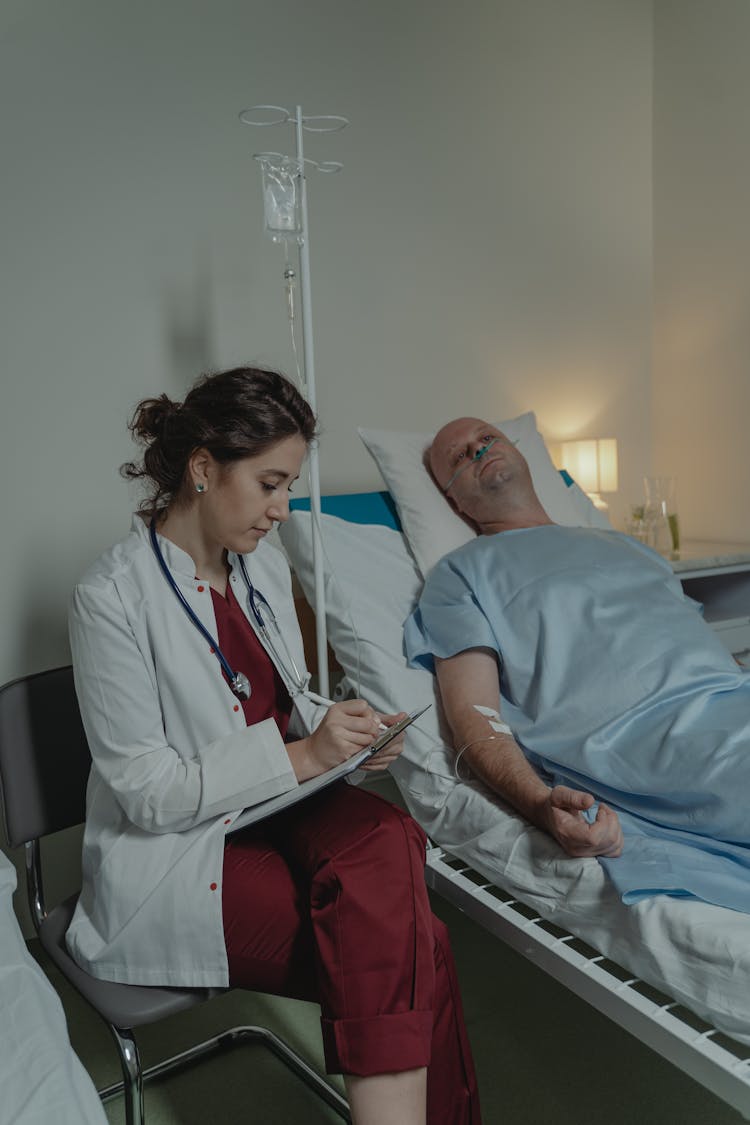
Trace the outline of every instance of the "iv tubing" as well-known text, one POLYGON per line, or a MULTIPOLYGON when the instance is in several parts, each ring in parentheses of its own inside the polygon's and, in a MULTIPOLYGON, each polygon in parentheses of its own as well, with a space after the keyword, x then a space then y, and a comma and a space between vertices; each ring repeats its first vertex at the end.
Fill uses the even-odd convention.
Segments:
MULTIPOLYGON (((302 236, 299 252, 301 272, 300 285, 304 355, 304 367, 309 404, 315 414, 316 407, 309 243, 306 184, 303 143, 303 120, 301 106, 296 106, 296 121, 297 157, 300 168, 300 177, 302 236)), ((313 534, 312 540, 316 619, 316 646, 318 669, 318 688, 321 696, 329 696, 329 688, 324 580, 322 551, 319 536, 321 504, 320 497, 318 442, 315 438, 310 446, 309 461, 310 494, 313 534)))

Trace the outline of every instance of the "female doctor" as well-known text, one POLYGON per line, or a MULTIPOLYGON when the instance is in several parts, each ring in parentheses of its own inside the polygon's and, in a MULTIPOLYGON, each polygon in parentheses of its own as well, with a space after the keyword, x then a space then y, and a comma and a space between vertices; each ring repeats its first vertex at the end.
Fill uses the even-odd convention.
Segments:
MULTIPOLYGON (((194 987, 233 986, 319 1001, 327 1071, 344 1075, 355 1125, 476 1125, 480 1120, 476 1084, 446 929, 430 912, 423 876, 424 833, 408 815, 371 792, 341 782, 237 834, 228 834, 242 809, 289 790, 343 761, 374 740, 381 718, 361 699, 326 706, 310 698, 287 565, 264 539, 275 523, 288 518, 288 495, 316 429, 312 411, 290 382, 276 373, 243 367, 200 379, 180 404, 162 396, 139 403, 130 427, 145 449, 142 463, 123 466, 125 476, 145 479, 151 487, 127 537, 95 561, 73 593, 70 627, 76 687, 92 757, 83 848, 83 888, 66 940, 80 966, 101 979, 145 985, 194 987)), ((396 739, 364 768, 383 770, 402 748, 396 739)))

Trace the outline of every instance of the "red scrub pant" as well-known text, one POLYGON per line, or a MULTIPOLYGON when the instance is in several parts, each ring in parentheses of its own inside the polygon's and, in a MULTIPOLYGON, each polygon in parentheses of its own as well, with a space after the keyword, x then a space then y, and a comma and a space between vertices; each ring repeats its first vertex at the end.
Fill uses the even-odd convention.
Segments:
POLYGON ((446 927, 431 914, 424 877, 425 834, 409 815, 371 792, 342 783, 226 840, 222 895, 225 936, 231 986, 319 1002, 327 1072, 365 1076, 427 1067, 427 1120, 430 1125, 481 1125, 477 1086, 446 927))

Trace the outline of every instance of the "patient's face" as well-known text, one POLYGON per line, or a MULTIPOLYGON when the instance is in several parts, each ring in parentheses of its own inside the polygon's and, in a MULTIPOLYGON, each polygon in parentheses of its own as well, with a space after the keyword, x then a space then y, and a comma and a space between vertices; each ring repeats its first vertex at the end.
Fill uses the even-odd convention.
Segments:
POLYGON ((525 488, 531 484, 527 463, 518 449, 500 430, 483 420, 474 418, 461 418, 448 423, 437 433, 429 452, 430 467, 437 483, 459 510, 474 519, 486 515, 486 504, 499 489, 517 482, 525 488), (478 452, 491 442, 495 444, 478 460, 473 460, 478 452))

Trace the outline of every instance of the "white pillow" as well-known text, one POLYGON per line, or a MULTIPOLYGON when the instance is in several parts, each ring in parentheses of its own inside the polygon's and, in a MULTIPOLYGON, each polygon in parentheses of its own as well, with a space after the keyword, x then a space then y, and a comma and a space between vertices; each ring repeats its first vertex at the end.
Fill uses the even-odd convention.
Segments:
MULTIPOLYGON (((423 463, 424 453, 435 435, 366 429, 359 427, 358 433, 374 459, 397 506, 403 530, 423 577, 442 556, 476 537, 474 530, 454 512, 435 484, 423 463)), ((553 521, 566 526, 588 526, 610 528, 609 522, 576 484, 567 487, 553 464, 542 437, 538 432, 534 412, 528 412, 516 418, 496 423, 497 428, 515 442, 528 463, 534 487, 541 503, 553 521)))
MULTIPOLYGON (((356 691, 362 691, 377 707, 413 710, 433 700, 433 677, 418 669, 409 669, 403 650, 403 623, 415 606, 422 587, 422 580, 401 533, 383 526, 355 524, 330 515, 321 515, 324 561, 326 614, 330 644, 356 691)), ((310 605, 314 605, 314 577, 311 520, 308 512, 296 511, 279 529, 282 542, 310 605)))

